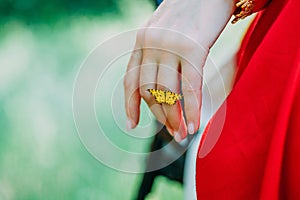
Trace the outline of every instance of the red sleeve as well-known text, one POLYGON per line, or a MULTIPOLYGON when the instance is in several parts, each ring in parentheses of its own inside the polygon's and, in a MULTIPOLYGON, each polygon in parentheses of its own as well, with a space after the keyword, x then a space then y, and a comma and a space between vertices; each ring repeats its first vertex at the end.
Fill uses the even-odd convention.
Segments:
POLYGON ((253 12, 257 12, 265 8, 271 1, 272 0, 255 0, 253 12))
POLYGON ((251 35, 248 35, 248 42, 241 51, 242 63, 238 66, 243 68, 243 72, 239 73, 239 80, 237 80, 233 89, 226 101, 220 108, 212 119, 209 126, 205 129, 206 137, 202 138, 201 144, 197 158, 196 169, 196 186, 198 199, 212 200, 227 199, 233 200, 248 199, 258 199, 262 200, 277 199, 300 199, 299 181, 300 177, 300 114, 300 36, 300 26, 296 25, 299 18, 300 0, 273 0, 269 5, 261 3, 267 1, 257 0, 256 9, 267 7, 260 15, 252 26, 251 35))

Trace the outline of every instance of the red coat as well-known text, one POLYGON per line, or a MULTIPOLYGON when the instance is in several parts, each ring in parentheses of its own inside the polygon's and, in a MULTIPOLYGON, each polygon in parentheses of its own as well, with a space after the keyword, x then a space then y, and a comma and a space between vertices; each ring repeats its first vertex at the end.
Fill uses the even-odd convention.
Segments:
POLYGON ((244 40, 239 54, 238 71, 234 87, 226 102, 222 105, 206 128, 199 149, 196 167, 196 186, 198 199, 203 200, 214 199, 221 200, 228 199, 232 200, 259 199, 273 200, 278 199, 300 199, 300 23, 300 0, 273 0, 258 16, 251 26, 244 40))

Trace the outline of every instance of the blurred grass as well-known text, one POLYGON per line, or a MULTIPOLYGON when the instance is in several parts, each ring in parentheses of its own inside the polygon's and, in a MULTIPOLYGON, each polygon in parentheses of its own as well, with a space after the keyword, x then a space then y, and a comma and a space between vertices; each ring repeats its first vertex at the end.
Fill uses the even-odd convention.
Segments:
MULTIPOLYGON (((110 12, 96 16, 96 12, 71 15, 46 21, 41 18, 38 23, 28 23, 30 19, 22 20, 19 14, 1 20, 0 39, 0 200, 7 200, 20 199, 24 200, 47 199, 117 199, 132 199, 141 179, 141 175, 122 173, 106 167, 91 156, 82 145, 76 132, 72 116, 72 96, 73 84, 80 65, 91 49, 112 35, 131 28, 139 27, 150 15, 153 9, 152 5, 148 1, 128 0, 118 1, 120 15, 110 12)), ((182 187, 161 177, 155 184, 154 192, 147 199, 182 199, 182 187)), ((138 144, 133 144, 127 141, 127 146, 135 145, 140 149, 145 151, 148 147, 148 143, 138 144)), ((116 127, 112 131, 117 142, 119 131, 116 127)))
POLYGON ((114 14, 121 14, 118 0, 104 0, 100 1, 94 0, 86 1, 82 0, 78 0, 75 2, 71 0, 54 0, 50 1, 44 0, 12 0, 0 0, 0 21, 6 21, 4 20, 14 19, 23 21, 27 24, 32 24, 50 22, 54 22, 60 19, 78 15, 78 14, 82 15, 97 16, 103 16, 109 13, 114 14))

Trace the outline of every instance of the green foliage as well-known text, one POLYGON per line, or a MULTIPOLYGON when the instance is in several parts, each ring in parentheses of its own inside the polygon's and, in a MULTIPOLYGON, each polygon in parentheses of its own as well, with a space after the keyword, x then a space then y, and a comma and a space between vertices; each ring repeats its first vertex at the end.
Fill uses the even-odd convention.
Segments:
MULTIPOLYGON (((42 2, 46 5, 54 5, 55 2, 65 8, 69 5, 58 1, 49 2, 29 0, 22 3, 29 7, 22 10, 22 6, 6 9, 6 15, 3 11, 4 6, 11 6, 16 2, 0 0, 1 14, 6 20, 0 27, 0 148, 0 200, 36 200, 43 199, 102 200, 133 199, 142 177, 140 174, 131 174, 119 172, 104 165, 89 154, 81 142, 76 130, 72 115, 72 98, 73 84, 81 64, 90 51, 100 42, 105 40, 114 34, 136 27, 150 15, 153 9, 152 5, 136 0, 131 0, 131 4, 117 2, 120 8, 125 9, 124 17, 95 17, 91 14, 83 15, 85 11, 75 12, 73 18, 61 12, 55 12, 47 18, 37 18, 35 24, 30 25, 26 24, 34 21, 32 16, 36 14, 27 12, 33 12, 31 8, 38 5, 42 7, 42 2), (67 16, 56 21, 62 14, 67 16), (23 11, 25 18, 19 17, 23 11)), ((99 115, 99 121, 104 122, 111 131, 110 139, 125 149, 141 152, 147 151, 149 147, 149 142, 137 142, 133 140, 121 140, 122 133, 111 118, 99 115)), ((182 199, 182 190, 181 186, 165 179, 159 178, 149 199, 182 199)), ((121 166, 132 164, 130 160, 117 157, 121 166)), ((126 63, 122 63, 119 69, 112 74, 118 74, 125 70, 126 63)), ((133 164, 142 166, 146 163, 142 160, 133 164)), ((99 0, 99 5, 106 5, 104 1, 99 0)), ((93 10, 97 12, 97 8, 89 8, 93 10)), ((117 6, 116 0, 113 5, 117 6)), ((107 10, 103 12, 111 12, 107 10)))
POLYGON ((120 13, 118 5, 118 0, 92 0, 88 1, 82 0, 75 1, 69 0, 51 0, 53 1, 45 0, 0 0, 0 16, 2 20, 6 20, 8 18, 16 18, 19 20, 23 20, 27 23, 30 23, 44 21, 51 21, 59 19, 65 17, 72 16, 77 14, 84 15, 95 15, 100 16, 104 14, 111 13, 116 14, 120 13))

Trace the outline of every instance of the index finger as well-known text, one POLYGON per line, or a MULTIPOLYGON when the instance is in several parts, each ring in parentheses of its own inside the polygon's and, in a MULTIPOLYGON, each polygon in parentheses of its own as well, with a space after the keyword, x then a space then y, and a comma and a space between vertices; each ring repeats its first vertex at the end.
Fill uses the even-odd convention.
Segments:
POLYGON ((125 107, 127 116, 127 120, 126 125, 127 129, 131 129, 135 127, 138 123, 139 119, 140 109, 139 110, 141 98, 139 91, 139 82, 140 66, 142 58, 142 50, 139 46, 138 43, 136 43, 128 64, 126 73, 124 79, 124 83, 125 103, 125 107))

